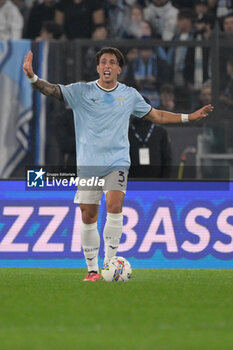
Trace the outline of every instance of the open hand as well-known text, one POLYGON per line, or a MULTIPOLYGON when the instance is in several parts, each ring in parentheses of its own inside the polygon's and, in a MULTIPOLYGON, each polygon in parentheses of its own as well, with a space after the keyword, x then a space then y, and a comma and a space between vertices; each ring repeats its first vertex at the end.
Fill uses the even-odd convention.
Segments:
POLYGON ((32 67, 33 55, 32 51, 29 51, 27 55, 27 56, 24 57, 24 59, 23 70, 25 74, 28 78, 32 78, 34 75, 33 69, 32 67))
POLYGON ((214 107, 210 104, 208 105, 207 105, 196 111, 190 114, 189 115, 189 120, 191 121, 200 120, 208 116, 209 113, 213 111, 214 107))

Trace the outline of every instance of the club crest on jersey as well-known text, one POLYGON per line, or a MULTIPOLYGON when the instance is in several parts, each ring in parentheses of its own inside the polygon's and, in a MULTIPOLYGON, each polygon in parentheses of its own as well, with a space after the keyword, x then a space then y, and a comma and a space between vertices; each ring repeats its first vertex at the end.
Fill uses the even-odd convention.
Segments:
POLYGON ((121 97, 117 97, 117 98, 119 101, 122 106, 123 104, 126 99, 127 98, 121 97))

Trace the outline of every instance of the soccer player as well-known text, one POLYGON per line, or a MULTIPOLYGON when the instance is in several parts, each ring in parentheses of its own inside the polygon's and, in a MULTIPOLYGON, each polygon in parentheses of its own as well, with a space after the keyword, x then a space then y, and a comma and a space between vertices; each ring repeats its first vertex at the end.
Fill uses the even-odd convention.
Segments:
POLYGON ((81 242, 87 265, 88 271, 84 281, 99 281, 98 251, 100 243, 100 239, 97 229, 98 210, 103 190, 106 196, 107 216, 103 234, 105 249, 105 263, 111 259, 116 254, 122 233, 123 218, 122 209, 126 188, 128 170, 130 166, 128 132, 130 114, 138 118, 145 118, 152 122, 161 124, 189 122, 205 118, 213 109, 213 105, 208 105, 190 114, 177 114, 152 108, 136 90, 118 82, 118 76, 121 72, 124 62, 123 54, 116 48, 108 47, 100 50, 96 55, 97 71, 100 79, 88 83, 80 82, 68 85, 52 84, 35 75, 32 68, 33 56, 31 50, 25 57, 23 68, 25 74, 36 89, 46 96, 52 96, 60 100, 65 100, 73 110, 75 127, 76 139, 77 166, 80 171, 78 175, 85 178, 95 176, 105 180, 103 187, 99 186, 93 190, 78 190, 75 197, 74 202, 79 203, 82 215, 81 234, 81 242))

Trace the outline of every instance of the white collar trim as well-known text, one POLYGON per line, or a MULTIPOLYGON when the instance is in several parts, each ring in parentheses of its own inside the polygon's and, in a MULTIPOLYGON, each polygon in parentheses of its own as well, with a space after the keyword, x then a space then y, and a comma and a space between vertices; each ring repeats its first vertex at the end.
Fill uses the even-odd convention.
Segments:
POLYGON ((98 86, 99 87, 103 90, 108 91, 108 92, 113 90, 116 89, 117 85, 118 87, 118 81, 117 83, 113 88, 109 89, 103 88, 98 82, 98 80, 96 80, 96 83, 98 86))

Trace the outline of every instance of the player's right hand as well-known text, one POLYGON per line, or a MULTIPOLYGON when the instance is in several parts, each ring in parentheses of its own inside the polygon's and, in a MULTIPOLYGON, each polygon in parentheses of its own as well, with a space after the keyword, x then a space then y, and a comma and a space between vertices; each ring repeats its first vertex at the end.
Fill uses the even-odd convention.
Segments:
POLYGON ((25 74, 28 78, 33 78, 34 74, 32 66, 33 56, 33 55, 32 51, 29 51, 27 55, 24 58, 23 70, 25 74))

